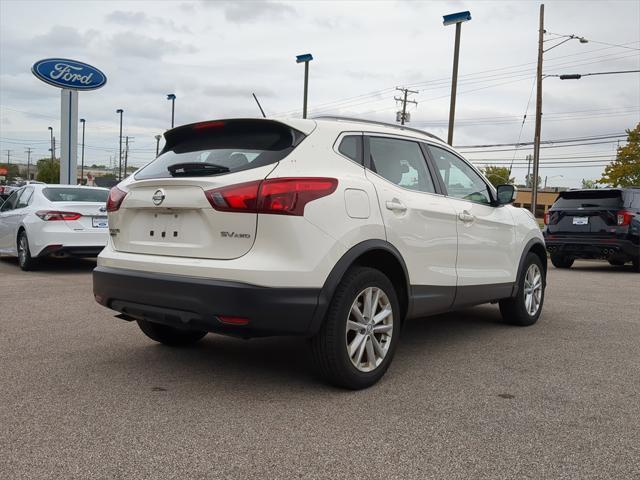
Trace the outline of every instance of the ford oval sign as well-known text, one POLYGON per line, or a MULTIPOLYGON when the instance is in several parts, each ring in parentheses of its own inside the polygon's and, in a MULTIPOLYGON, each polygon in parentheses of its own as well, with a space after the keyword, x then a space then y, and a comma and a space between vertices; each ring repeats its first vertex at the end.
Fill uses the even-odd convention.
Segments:
POLYGON ((107 79, 104 73, 92 66, 78 61, 58 58, 40 60, 32 66, 32 73, 41 80, 49 84, 63 89, 80 90, 90 90, 97 89, 105 85, 107 79))

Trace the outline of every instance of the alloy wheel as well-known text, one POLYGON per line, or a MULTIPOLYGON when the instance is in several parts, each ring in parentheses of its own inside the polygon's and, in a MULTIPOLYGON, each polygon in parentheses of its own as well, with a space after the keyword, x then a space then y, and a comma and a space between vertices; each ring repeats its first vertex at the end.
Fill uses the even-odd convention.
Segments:
POLYGON ((22 234, 20 238, 18 245, 18 256, 20 265, 24 265, 26 263, 28 250, 28 243, 26 235, 22 234))
POLYGON ((535 264, 531 264, 528 269, 525 277, 524 286, 524 297, 525 309, 530 316, 534 316, 538 311, 541 305, 543 289, 542 280, 542 275, 539 267, 535 264))
POLYGON ((392 306, 386 293, 378 287, 368 287, 359 293, 352 304, 347 320, 346 329, 346 346, 348 355, 353 365, 361 372, 370 372, 376 369, 382 363, 390 348, 393 331, 393 322, 394 318, 392 306))

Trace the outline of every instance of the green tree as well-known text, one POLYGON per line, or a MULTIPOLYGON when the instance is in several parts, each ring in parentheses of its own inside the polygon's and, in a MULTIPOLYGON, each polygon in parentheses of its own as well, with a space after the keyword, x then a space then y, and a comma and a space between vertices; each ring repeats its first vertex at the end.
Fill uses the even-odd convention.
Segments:
POLYGON ((582 179, 581 186, 581 188, 586 189, 594 189, 598 188, 597 182, 596 180, 582 179))
POLYGON ((482 169, 483 173, 492 184, 496 186, 503 184, 513 184, 515 180, 513 177, 510 177, 510 170, 508 167, 492 166, 487 166, 482 169))
POLYGON ((626 145, 618 147, 616 160, 607 166, 602 177, 598 182, 602 183, 615 187, 640 186, 640 124, 639 122, 633 130, 625 130, 628 136, 626 145))
POLYGON ((11 181, 16 177, 20 176, 19 173, 19 167, 15 164, 0 163, 0 169, 6 169, 7 173, 2 175, 4 175, 7 182, 11 181))
POLYGON ((37 161, 37 175, 36 180, 47 183, 58 183, 60 176, 60 163, 59 159, 43 158, 37 161))

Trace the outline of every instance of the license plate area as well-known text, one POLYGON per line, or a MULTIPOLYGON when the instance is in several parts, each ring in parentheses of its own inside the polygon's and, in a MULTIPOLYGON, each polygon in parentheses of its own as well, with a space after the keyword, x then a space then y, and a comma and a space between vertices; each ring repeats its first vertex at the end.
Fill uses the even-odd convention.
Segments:
POLYGON ((108 228, 108 218, 106 217, 92 217, 92 227, 95 228, 108 228))
POLYGON ((161 241, 165 241, 171 239, 177 239, 180 237, 181 221, 181 216, 177 213, 154 213, 152 221, 148 231, 148 237, 150 240, 161 241))
POLYGON ((575 225, 588 225, 589 221, 589 218, 587 217, 573 217, 572 224, 575 225))

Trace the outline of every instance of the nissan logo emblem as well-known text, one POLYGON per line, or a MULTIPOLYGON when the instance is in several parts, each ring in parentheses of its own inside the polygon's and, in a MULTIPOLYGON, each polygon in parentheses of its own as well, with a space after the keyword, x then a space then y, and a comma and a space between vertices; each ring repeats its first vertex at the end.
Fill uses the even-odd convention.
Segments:
POLYGON ((152 199, 153 203, 157 206, 161 205, 165 198, 165 194, 163 190, 159 189, 153 194, 152 199))

